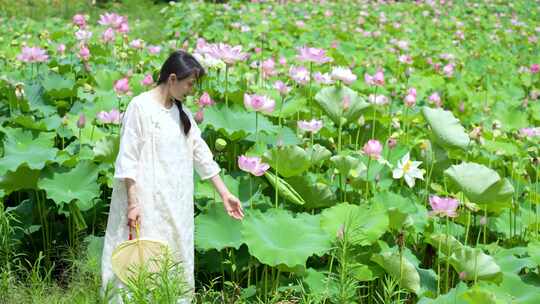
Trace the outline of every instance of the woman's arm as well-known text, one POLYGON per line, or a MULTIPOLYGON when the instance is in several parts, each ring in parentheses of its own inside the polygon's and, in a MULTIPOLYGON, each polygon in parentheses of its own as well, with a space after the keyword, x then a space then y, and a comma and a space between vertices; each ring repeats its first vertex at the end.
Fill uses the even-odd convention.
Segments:
POLYGON ((223 201, 224 206, 230 216, 237 219, 242 219, 244 216, 242 205, 239 199, 230 193, 230 192, 222 180, 219 174, 217 174, 210 178, 215 188, 220 195, 223 201))

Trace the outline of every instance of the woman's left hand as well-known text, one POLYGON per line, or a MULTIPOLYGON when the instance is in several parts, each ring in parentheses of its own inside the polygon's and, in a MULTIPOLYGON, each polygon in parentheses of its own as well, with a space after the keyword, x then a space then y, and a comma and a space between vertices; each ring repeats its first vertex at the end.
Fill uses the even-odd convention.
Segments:
POLYGON ((222 198, 224 205, 225 208, 229 215, 230 216, 236 219, 237 219, 241 220, 244 216, 242 207, 241 203, 239 199, 233 195, 229 193, 223 195, 222 198))

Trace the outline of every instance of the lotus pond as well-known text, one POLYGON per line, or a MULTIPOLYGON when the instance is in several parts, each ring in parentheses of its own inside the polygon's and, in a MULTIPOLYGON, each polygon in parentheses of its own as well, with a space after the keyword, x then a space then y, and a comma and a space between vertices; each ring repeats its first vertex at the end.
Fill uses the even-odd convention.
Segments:
MULTIPOLYGON (((539 155, 540 129, 540 6, 538 1, 437 1, 377 3, 373 1, 259 2, 230 1, 222 4, 201 1, 155 4, 141 1, 153 14, 126 12, 125 3, 94 10, 80 10, 66 17, 40 19, 0 15, 0 136, 1 140, 0 179, 0 302, 5 303, 97 303, 100 280, 99 265, 109 205, 122 114, 131 98, 153 86, 163 61, 171 51, 181 48, 195 54, 208 73, 187 102, 220 166, 223 180, 244 205, 246 217, 240 222, 228 216, 211 184, 196 179, 195 226, 197 303, 540 303, 540 160, 539 155)), ((174 303, 158 297, 153 303, 174 303)))

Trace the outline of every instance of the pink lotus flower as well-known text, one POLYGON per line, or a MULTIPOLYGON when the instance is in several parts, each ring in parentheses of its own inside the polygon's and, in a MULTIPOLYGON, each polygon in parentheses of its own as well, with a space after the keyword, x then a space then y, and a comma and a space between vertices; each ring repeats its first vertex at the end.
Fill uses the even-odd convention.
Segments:
POLYGON ((238 159, 238 165, 240 169, 253 175, 258 176, 262 176, 265 172, 265 171, 269 169, 269 164, 262 162, 260 158, 258 157, 251 157, 243 155, 241 155, 238 159))
POLYGON ((321 64, 329 62, 332 62, 332 58, 331 58, 327 56, 325 50, 316 48, 308 47, 300 47, 302 48, 298 48, 299 54, 297 55, 297 59, 302 62, 312 62, 317 64, 321 64))
POLYGON ((326 73, 315 72, 313 76, 314 79, 316 83, 321 84, 331 84, 335 82, 332 79, 330 74, 326 73))
POLYGON ((121 23, 119 27, 115 30, 119 33, 128 33, 129 31, 129 26, 127 22, 123 22, 125 23, 121 23))
POLYGON ((76 39, 82 42, 83 43, 87 42, 92 36, 93 33, 91 31, 87 31, 83 29, 81 29, 76 32, 75 33, 76 39))
POLYGON ((290 89, 283 81, 279 80, 274 83, 274 88, 283 96, 289 93, 290 91, 290 89))
POLYGON ((153 74, 147 74, 143 79, 141 82, 141 84, 145 86, 149 86, 153 84, 154 82, 152 75, 153 74))
POLYGON ((266 77, 273 76, 277 74, 278 73, 274 70, 275 66, 275 61, 271 58, 268 59, 262 62, 262 68, 263 76, 266 77))
POLYGON ((536 73, 540 72, 540 64, 532 64, 530 68, 530 72, 533 74, 537 74, 536 73))
POLYGON ((279 63, 284 66, 287 65, 287 61, 285 57, 283 56, 281 56, 279 60, 279 63))
POLYGON ((211 98, 209 94, 206 92, 204 92, 199 99, 199 105, 202 107, 206 106, 210 106, 214 104, 214 102, 211 98))
POLYGON ((519 131, 519 136, 523 138, 524 137, 533 137, 540 136, 540 127, 535 127, 537 128, 521 128, 519 131))
POLYGON ((457 213, 456 211, 459 205, 459 201, 453 198, 449 197, 441 197, 433 195, 429 198, 429 202, 433 210, 429 212, 429 216, 438 215, 453 217, 457 217, 457 213))
POLYGON ((79 51, 79 57, 84 61, 88 61, 88 60, 90 57, 90 51, 87 47, 86 45, 81 45, 81 47, 79 51))
POLYGON ((217 43, 219 44, 210 45, 210 50, 209 48, 208 54, 217 59, 220 59, 228 65, 231 65, 238 61, 244 61, 250 56, 246 53, 242 52, 242 46, 237 46, 233 47, 227 44, 221 43, 217 43))
POLYGON ((244 96, 244 104, 246 108, 250 110, 255 111, 263 112, 268 114, 273 112, 274 110, 275 105, 275 101, 265 96, 258 95, 252 94, 254 95, 249 95, 245 93, 244 96))
POLYGON ((122 94, 126 93, 130 90, 129 83, 129 78, 128 80, 127 76, 116 81, 114 85, 114 89, 118 94, 122 94))
POLYGON ((289 70, 289 74, 292 79, 299 84, 304 85, 308 83, 310 79, 310 74, 308 70, 304 67, 302 66, 294 67, 296 66, 292 66, 289 70))
POLYGON ((435 104, 437 106, 435 107, 440 107, 442 104, 441 99, 438 93, 436 92, 434 92, 434 93, 430 95, 428 102, 431 104, 435 104))
POLYGON ((350 107, 351 102, 350 97, 349 95, 345 95, 342 100, 342 106, 344 111, 347 111, 350 107))
POLYGON ((398 59, 400 63, 407 64, 409 65, 413 63, 412 57, 409 55, 408 55, 402 54, 404 55, 400 55, 398 59))
POLYGON ((364 145, 362 151, 368 156, 373 159, 379 159, 383 148, 381 144, 378 140, 371 139, 364 145))
POLYGON ((201 123, 204 119, 204 112, 202 108, 198 110, 195 114, 194 119, 198 124, 201 123))
POLYGON ((161 50, 161 47, 159 46, 149 46, 148 49, 149 53, 152 54, 159 54, 161 50))
POLYGON ((366 84, 372 86, 382 86, 385 84, 384 75, 383 71, 379 69, 373 76, 369 75, 370 74, 365 73, 364 78, 366 84))
POLYGON ((379 95, 375 96, 374 94, 370 94, 368 97, 368 101, 373 104, 378 105, 385 105, 389 103, 389 99, 385 96, 383 95, 379 95))
POLYGON ((120 122, 120 116, 121 118, 120 112, 116 109, 112 109, 112 110, 108 112, 104 111, 100 111, 97 115, 97 119, 102 123, 107 124, 119 124, 120 122))
POLYGON ((61 55, 63 55, 65 53, 66 47, 64 44, 59 44, 57 48, 57 52, 61 55))
POLYGON ((307 132, 316 133, 322 128, 323 124, 322 120, 311 119, 310 121, 301 120, 297 122, 297 127, 302 130, 307 132))
POLYGON ((142 49, 143 47, 143 41, 140 39, 136 39, 130 42, 130 47, 137 49, 142 49))
POLYGON ((451 78, 454 72, 454 64, 450 63, 443 67, 443 71, 446 76, 451 78))
POLYGON ((84 128, 84 127, 86 123, 86 119, 84 114, 82 113, 81 113, 77 122, 77 127, 80 129, 84 128))
POLYGON ((45 50, 38 47, 23 47, 21 54, 16 57, 19 61, 31 63, 39 62, 43 62, 47 61, 49 57, 48 56, 45 50))
POLYGON ((413 107, 416 103, 417 94, 415 88, 410 88, 408 91, 408 93, 405 98, 404 101, 405 105, 408 107, 413 107))
POLYGON ((331 72, 331 77, 332 79, 337 81, 337 80, 341 81, 346 84, 349 85, 356 81, 357 77, 349 68, 343 67, 337 66, 339 67, 334 67, 331 72))
POLYGON ((80 14, 77 14, 73 16, 72 20, 73 24, 74 24, 80 28, 84 28, 86 27, 86 23, 87 21, 84 15, 80 14))
POLYGON ((102 40, 106 43, 113 42, 115 38, 115 33, 113 29, 109 27, 103 32, 102 36, 102 40))
POLYGON ((121 25, 122 23, 126 23, 127 19, 123 16, 119 15, 115 13, 107 13, 100 15, 100 20, 97 22, 101 25, 108 26, 114 27, 112 28, 118 29, 121 25))

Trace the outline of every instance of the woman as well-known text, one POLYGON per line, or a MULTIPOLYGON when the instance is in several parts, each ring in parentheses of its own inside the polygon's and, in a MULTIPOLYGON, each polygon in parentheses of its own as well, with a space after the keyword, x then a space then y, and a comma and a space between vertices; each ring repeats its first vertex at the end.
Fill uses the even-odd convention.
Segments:
MULTIPOLYGON (((204 140, 190 110, 181 106, 185 96, 191 93, 194 83, 204 75, 204 70, 194 57, 183 51, 175 51, 167 59, 162 66, 156 87, 133 98, 127 107, 122 120, 121 134, 119 151, 115 164, 114 182, 102 258, 102 296, 110 280, 113 286, 120 288, 126 287, 113 274, 111 264, 111 255, 115 247, 127 240, 131 229, 139 224, 141 237, 165 241, 181 261, 189 287, 194 293, 194 250, 193 169, 195 169, 202 180, 210 179, 223 200, 225 209, 231 217, 241 220, 244 216, 240 200, 230 193, 218 174, 221 170, 204 140)), ((117 294, 116 301, 122 302, 117 294)))

